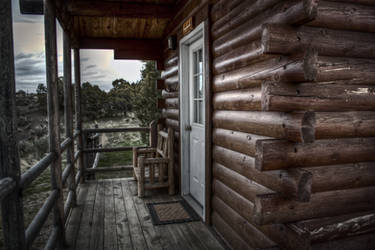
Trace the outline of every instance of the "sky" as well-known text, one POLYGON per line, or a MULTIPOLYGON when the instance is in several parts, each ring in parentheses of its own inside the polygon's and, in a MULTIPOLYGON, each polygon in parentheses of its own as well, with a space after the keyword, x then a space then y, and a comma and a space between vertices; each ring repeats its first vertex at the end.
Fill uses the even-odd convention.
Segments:
MULTIPOLYGON (((21 15, 19 8, 19 0, 12 0, 13 14, 14 52, 15 57, 16 85, 17 90, 21 89, 28 92, 35 92, 38 84, 41 83, 45 84, 45 66, 44 33, 44 19, 42 15, 21 15)), ((140 71, 142 67, 142 62, 134 60, 113 60, 113 50, 81 50, 80 54, 81 58, 81 81, 82 83, 87 81, 98 86, 102 89, 108 91, 112 86, 111 84, 114 79, 122 78, 130 82, 135 82, 141 79, 140 71)), ((59 24, 57 24, 57 42, 58 64, 59 76, 63 76, 63 55, 62 30, 59 24)), ((74 81, 74 72, 73 75, 73 83, 74 81)))

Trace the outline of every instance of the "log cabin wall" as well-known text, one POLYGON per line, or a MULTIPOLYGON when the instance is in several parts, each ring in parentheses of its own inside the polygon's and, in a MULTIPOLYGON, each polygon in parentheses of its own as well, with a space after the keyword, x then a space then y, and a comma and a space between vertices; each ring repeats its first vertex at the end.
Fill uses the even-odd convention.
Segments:
POLYGON ((374 226, 375 190, 375 86, 375 2, 370 0, 304 1, 282 0, 246 0, 238 2, 222 0, 212 6, 210 16, 212 23, 211 27, 213 66, 213 169, 212 225, 234 249, 259 249, 277 247, 284 249, 374 249, 374 226))
MULTIPOLYGON (((198 1, 188 1, 169 25, 169 29, 165 37, 177 34, 177 45, 182 35, 182 21, 192 15, 195 26, 209 17, 211 25, 212 83, 213 122, 212 141, 212 176, 211 218, 213 227, 233 249, 373 249, 375 245, 374 223, 375 192, 375 91, 374 87, 375 65, 375 2, 371 0, 245 0, 237 1, 219 0, 209 6, 198 1)), ((164 101, 160 102, 167 125, 179 132, 179 112, 178 47, 175 51, 168 50, 165 42, 163 81, 159 83, 164 101)), ((176 153, 176 173, 180 179, 179 153, 176 153)), ((177 134, 175 148, 179 152, 179 139, 177 134)))

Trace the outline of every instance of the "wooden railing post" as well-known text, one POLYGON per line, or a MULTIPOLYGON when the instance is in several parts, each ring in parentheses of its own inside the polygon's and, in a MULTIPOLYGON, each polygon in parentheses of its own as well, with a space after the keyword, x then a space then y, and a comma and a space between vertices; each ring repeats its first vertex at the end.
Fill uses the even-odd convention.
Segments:
POLYGON ((157 143, 157 120, 153 120, 150 124, 149 141, 149 143, 150 147, 156 147, 157 143))
POLYGON ((15 249, 26 249, 25 242, 24 220, 23 213, 23 206, 19 184, 21 172, 20 170, 18 150, 16 135, 17 128, 16 119, 15 85, 13 43, 12 15, 11 0, 0 1, 0 56, 0 148, 0 179, 7 177, 12 178, 16 183, 16 189, 4 199, 1 203, 4 240, 4 245, 6 250, 15 249))
POLYGON ((72 111, 73 107, 72 98, 72 83, 71 60, 71 47, 69 34, 64 30, 63 37, 63 41, 64 75, 64 106, 65 110, 64 114, 65 122, 66 137, 72 139, 72 143, 67 150, 67 164, 71 166, 71 171, 69 175, 68 181, 69 191, 72 196, 72 202, 69 206, 74 207, 76 203, 75 171, 74 154, 74 149, 73 126, 73 115, 72 111))
POLYGON ((60 249, 65 244, 64 215, 64 207, 63 194, 61 158, 60 141, 60 130, 59 128, 60 124, 58 96, 58 79, 57 56, 56 33, 56 17, 54 1, 52 0, 44 0, 44 12, 45 34, 46 71, 47 89, 48 93, 47 98, 48 124, 49 128, 49 152, 54 152, 58 157, 51 163, 51 185, 53 189, 58 191, 58 197, 54 205, 54 226, 60 229, 60 234, 58 238, 58 245, 60 249))
POLYGON ((85 155, 83 151, 84 147, 83 146, 83 137, 84 135, 82 129, 82 123, 81 102, 81 82, 80 61, 80 53, 78 48, 74 48, 74 62, 75 84, 75 111, 76 125, 76 129, 79 133, 77 144, 78 149, 80 152, 79 160, 79 165, 81 176, 81 183, 84 183, 84 175, 85 177, 84 169, 85 171, 84 164, 84 157, 85 155))

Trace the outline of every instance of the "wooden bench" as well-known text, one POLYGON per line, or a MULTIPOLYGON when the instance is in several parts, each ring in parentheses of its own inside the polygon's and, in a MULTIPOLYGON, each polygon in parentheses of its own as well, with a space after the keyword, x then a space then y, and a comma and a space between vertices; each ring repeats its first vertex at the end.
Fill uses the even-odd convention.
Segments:
POLYGON ((144 197, 145 189, 151 189, 168 188, 169 195, 174 195, 175 191, 174 180, 174 155, 173 151, 174 133, 172 128, 168 128, 168 133, 160 129, 158 132, 157 141, 157 148, 149 147, 133 147, 133 164, 134 176, 138 183, 138 197, 144 197))

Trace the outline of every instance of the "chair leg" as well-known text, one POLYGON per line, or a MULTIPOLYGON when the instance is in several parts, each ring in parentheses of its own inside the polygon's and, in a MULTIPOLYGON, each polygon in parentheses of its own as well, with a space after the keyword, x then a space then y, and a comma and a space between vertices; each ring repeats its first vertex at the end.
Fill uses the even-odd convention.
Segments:
POLYGON ((145 182, 145 176, 144 161, 144 157, 142 156, 138 158, 138 166, 140 171, 139 175, 138 184, 138 197, 142 198, 143 196, 144 198, 144 194, 145 188, 144 186, 145 182))

